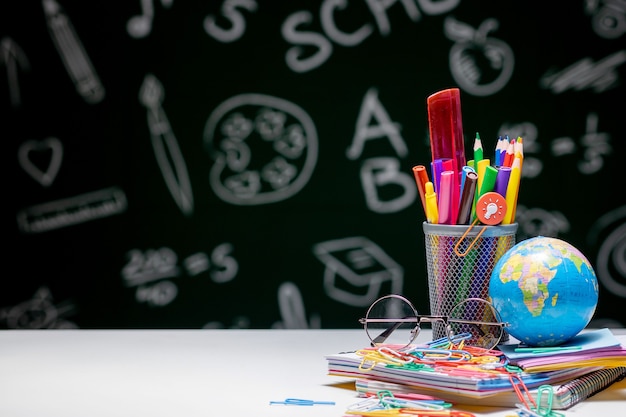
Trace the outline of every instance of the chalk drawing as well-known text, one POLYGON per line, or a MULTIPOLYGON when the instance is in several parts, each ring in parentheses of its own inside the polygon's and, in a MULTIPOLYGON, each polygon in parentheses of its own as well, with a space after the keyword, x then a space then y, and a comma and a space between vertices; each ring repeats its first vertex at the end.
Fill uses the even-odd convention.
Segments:
POLYGON ((155 157, 170 194, 184 215, 189 216, 193 214, 193 194, 185 160, 180 149, 177 139, 173 133, 168 119, 162 107, 164 96, 164 90, 162 85, 154 75, 147 74, 140 89, 139 100, 147 108, 147 121, 149 128, 155 157))
POLYGON ((516 212, 516 220, 518 224, 517 240, 520 241, 530 237, 541 236, 556 237, 571 230, 571 224, 565 215, 559 211, 548 211, 542 208, 528 208, 524 205, 518 204, 516 212))
MULTIPOLYGON (((126 28, 129 35, 134 38, 141 38, 145 37, 151 33, 154 16, 154 0, 140 0, 140 4, 142 13, 132 17, 128 20, 126 28)), ((161 4, 166 8, 170 8, 174 0, 161 0, 161 4)))
POLYGON ((213 190, 220 199, 229 203, 239 205, 257 205, 278 202, 289 198, 301 190, 308 182, 316 165, 318 153, 318 142, 317 133, 313 122, 306 112, 294 103, 275 97, 258 94, 244 94, 232 97, 219 105, 211 114, 204 128, 204 141, 214 161, 210 174, 210 182, 213 190))
POLYGON ((9 37, 5 37, 0 40, 0 66, 5 66, 6 68, 8 85, 11 107, 19 107, 21 104, 21 99, 20 86, 18 74, 18 66, 22 71, 26 71, 30 70, 30 65, 27 56, 15 41, 9 37))
POLYGON ((278 302, 280 313, 282 320, 273 324, 270 328, 279 329, 317 329, 321 328, 321 320, 318 314, 312 314, 308 321, 306 317, 306 311, 300 290, 295 283, 287 281, 282 283, 278 289, 278 302))
POLYGON ((366 237, 357 236, 322 242, 314 245, 312 249, 314 254, 325 266, 323 282, 326 294, 331 298, 347 305, 365 307, 369 305, 380 296, 384 284, 388 284, 386 289, 388 293, 402 293, 404 272, 402 267, 397 263, 381 248, 366 237))
POLYGON ((66 301, 59 303, 55 303, 51 291, 45 286, 38 288, 30 300, 25 301, 13 306, 0 309, 0 322, 4 322, 7 328, 12 329, 75 329, 79 327, 76 324, 64 318, 75 314, 76 308, 74 304, 70 301, 66 301))
POLYGON ((249 12, 256 12, 258 6, 255 0, 225 0, 222 5, 221 12, 223 17, 228 20, 228 27, 224 28, 217 24, 214 16, 210 15, 205 18, 204 23, 204 28, 207 34, 219 41, 225 43, 233 42, 241 38, 245 32, 246 28, 246 21, 244 16, 237 10, 240 8, 247 10, 249 12))
POLYGON ((498 130, 503 136, 507 135, 511 138, 523 137, 524 147, 524 164, 522 172, 522 177, 529 178, 535 178, 539 176, 543 169, 543 161, 534 155, 539 153, 541 149, 538 139, 538 130, 535 124, 531 122, 520 122, 518 123, 503 123, 498 130))
POLYGON ((498 29, 499 23, 496 19, 485 19, 477 29, 450 16, 444 20, 444 34, 451 40, 455 42, 450 51, 449 56, 450 70, 455 81, 462 90, 472 95, 479 96, 490 96, 501 90, 508 82, 512 76, 515 64, 514 53, 510 46, 501 40, 488 36, 490 32, 498 29))
POLYGON ((77 91, 87 103, 93 104, 102 101, 105 95, 105 90, 88 56, 82 43, 77 35, 71 22, 61 7, 56 0, 43 0, 43 6, 50 35, 53 42, 62 60, 65 67, 75 86, 77 91))
POLYGON ((589 244, 593 247, 599 246, 596 262, 594 264, 598 279, 611 293, 622 298, 626 298, 626 206, 621 206, 599 217, 589 230, 588 239, 589 244))
POLYGON ((155 250, 151 249, 144 251, 136 249, 131 250, 127 253, 128 261, 121 271, 126 286, 135 286, 162 279, 178 277, 181 273, 177 265, 178 257, 176 253, 171 249, 167 247, 163 247, 155 250))
MULTIPOLYGON (((381 157, 365 160, 361 166, 360 177, 367 205, 370 210, 380 213, 387 213, 396 212, 409 206, 416 198, 417 194, 414 180, 408 173, 401 171, 400 164, 396 157, 381 157)), ((363 152, 366 141, 382 139, 388 140, 395 154, 400 157, 406 157, 409 149, 400 133, 401 126, 393 122, 378 97, 378 91, 374 88, 370 88, 363 98, 352 142, 346 153, 347 158, 352 160, 360 158, 363 152)))
POLYGON ((585 12, 592 16, 592 29, 600 36, 607 39, 616 39, 623 35, 626 31, 626 1, 622 0, 585 0, 585 12))
POLYGON ((137 303, 146 303, 151 306, 158 307, 163 307, 175 300, 178 293, 178 288, 176 284, 168 280, 164 280, 148 285, 142 285, 137 288, 135 295, 137 303))
POLYGON ((415 201, 417 193, 415 183, 408 174, 400 171, 400 164, 397 158, 389 157, 382 157, 378 158, 369 158, 363 162, 360 173, 360 178, 364 193, 367 206, 371 210, 378 213, 391 213, 399 211, 409 206, 415 201), (382 191, 386 188, 391 190, 387 193, 392 195, 385 197, 382 191))
MULTIPOLYGON (((606 156, 612 155, 612 147, 610 143, 611 138, 610 133, 598 132, 598 122, 599 116, 595 113, 588 113, 586 120, 586 133, 581 137, 580 142, 584 151, 582 160, 578 162, 578 169, 582 174, 589 175, 599 172, 604 166, 606 156)), ((555 139, 551 143, 551 149, 554 156, 559 157, 566 155, 575 153, 579 147, 571 137, 560 137, 555 139)))
POLYGON ((25 233, 39 233, 53 230, 115 215, 125 212, 127 208, 127 202, 125 193, 117 187, 113 187, 92 192, 28 207, 17 213, 17 221, 19 229, 25 233))
POLYGON ((51 136, 41 141, 31 140, 24 142, 20 147, 18 151, 18 161, 23 170, 44 187, 48 187, 53 183, 60 168, 63 157, 63 146, 60 140, 51 136), (34 154, 49 158, 46 169, 41 169, 37 164, 32 161, 31 157, 34 154))
MULTIPOLYGON (((323 33, 305 29, 313 24, 315 16, 312 12, 305 10, 296 11, 287 17, 281 26, 281 33, 285 41, 292 45, 285 54, 285 61, 291 70, 299 73, 308 72, 321 66, 330 58, 334 50, 333 42, 345 47, 355 47, 361 44, 375 32, 374 25, 369 22, 365 22, 357 29, 351 32, 346 32, 339 27, 335 17, 335 13, 342 12, 349 15, 352 11, 349 7, 355 5, 345 0, 324 0, 320 7, 320 21, 323 33), (310 53, 311 48, 316 52, 310 53)), ((419 22, 422 17, 421 11, 428 15, 437 15, 445 13, 453 9, 459 4, 461 0, 445 0, 441 1, 425 0, 416 0, 422 10, 416 5, 414 0, 366 0, 365 4, 374 20, 376 28, 381 36, 386 37, 391 33, 392 25, 387 11, 398 3, 412 22, 419 22)))
POLYGON ((560 71, 550 70, 543 75, 540 80, 540 86, 551 91, 555 94, 559 94, 569 90, 579 91, 590 89, 596 93, 601 93, 612 88, 617 87, 620 83, 619 74, 617 68, 626 62, 626 50, 621 50, 594 63, 592 59, 587 57, 580 60, 568 67, 560 71))

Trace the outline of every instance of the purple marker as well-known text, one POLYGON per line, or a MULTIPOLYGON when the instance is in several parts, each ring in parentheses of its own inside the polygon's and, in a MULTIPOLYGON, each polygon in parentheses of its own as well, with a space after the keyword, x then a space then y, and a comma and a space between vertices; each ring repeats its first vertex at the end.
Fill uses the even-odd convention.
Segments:
POLYGON ((504 197, 506 197, 506 192, 511 172, 511 167, 499 167, 494 186, 494 191, 504 197))

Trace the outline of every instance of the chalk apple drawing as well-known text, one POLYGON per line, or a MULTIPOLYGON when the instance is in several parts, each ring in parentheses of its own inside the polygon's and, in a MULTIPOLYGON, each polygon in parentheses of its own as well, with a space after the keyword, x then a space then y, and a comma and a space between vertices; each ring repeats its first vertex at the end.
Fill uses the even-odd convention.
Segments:
POLYGON ((449 53, 450 68, 453 77, 461 89, 470 94, 477 96, 488 96, 496 93, 507 84, 513 72, 515 63, 514 54, 509 45, 502 41, 488 36, 490 32, 496 30, 499 24, 496 19, 485 19, 477 29, 452 17, 447 17, 444 22, 444 35, 455 42, 449 53))

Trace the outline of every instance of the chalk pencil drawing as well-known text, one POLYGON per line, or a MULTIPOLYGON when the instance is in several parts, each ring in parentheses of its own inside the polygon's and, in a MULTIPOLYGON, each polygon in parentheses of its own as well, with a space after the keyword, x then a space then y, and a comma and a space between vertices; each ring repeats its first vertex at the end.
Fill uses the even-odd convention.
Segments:
POLYGON ((103 100, 105 96, 105 89, 100 80, 88 55, 69 18, 56 0, 42 0, 47 24, 51 38, 61 58, 66 69, 74 84, 77 91, 87 103, 94 104, 103 100))
POLYGON ((184 215, 189 216, 193 214, 194 202, 192 189, 185 160, 176 137, 173 132, 162 105, 164 98, 164 88, 158 79, 153 74, 147 74, 140 89, 139 100, 147 108, 147 121, 151 137, 154 154, 166 185, 172 197, 184 215))
POLYGON ((230 98, 219 105, 211 114, 205 125, 204 134, 204 142, 214 162, 210 174, 210 183, 213 190, 219 198, 226 202, 237 205, 259 205, 283 201, 298 193, 308 182, 314 170, 318 155, 318 139, 314 123, 307 113, 296 104, 276 97, 259 94, 243 94, 230 98))

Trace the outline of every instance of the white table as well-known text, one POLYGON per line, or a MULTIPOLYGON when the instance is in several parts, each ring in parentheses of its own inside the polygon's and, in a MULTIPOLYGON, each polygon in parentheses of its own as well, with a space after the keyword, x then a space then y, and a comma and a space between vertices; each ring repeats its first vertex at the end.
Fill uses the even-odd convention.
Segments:
MULTIPOLYGON (((358 401, 352 380, 327 375, 327 365, 324 355, 365 347, 367 340, 363 330, 44 330, 26 331, 9 330, 0 332, 0 417, 111 417, 140 416, 161 417, 274 416, 305 417, 342 416, 348 405, 358 401), (334 401, 336 405, 294 406, 268 405, 271 400, 283 400, 290 397, 314 400, 334 401)), ((625 415, 626 411, 626 380, 564 412, 567 416, 591 417, 625 415)), ((511 409, 458 407, 483 416, 507 416, 511 409)), ((424 332, 418 340, 430 340, 430 333, 424 332)), ((621 329, 614 334, 626 334, 626 329, 621 329)))

